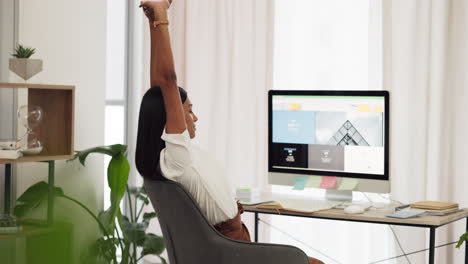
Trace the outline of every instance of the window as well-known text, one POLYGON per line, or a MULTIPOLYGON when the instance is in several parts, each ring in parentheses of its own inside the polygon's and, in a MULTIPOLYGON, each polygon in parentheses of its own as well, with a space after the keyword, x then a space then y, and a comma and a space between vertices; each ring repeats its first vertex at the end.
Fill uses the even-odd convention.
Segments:
MULTIPOLYGON (((106 84, 105 122, 105 145, 118 144, 126 144, 126 114, 127 110, 126 93, 126 53, 127 33, 126 29, 127 25, 127 2, 123 0, 107 0, 107 41, 106 84)), ((104 208, 110 207, 110 190, 107 183, 107 166, 110 161, 110 157, 106 156, 105 159, 104 173, 105 177, 104 194, 104 208)))
MULTIPOLYGON (((279 90, 382 90, 382 21, 381 0, 328 0, 276 0, 275 7, 274 56, 274 73, 273 88, 279 90)), ((364 263, 390 255, 393 247, 392 239, 384 240, 380 237, 390 236, 387 226, 370 225, 342 222, 336 222, 279 216, 271 216, 268 221, 272 226, 270 230, 270 241, 274 243, 293 244, 303 249, 308 255, 316 257, 327 263, 352 263, 364 263)), ((324 195, 324 190, 315 189, 302 191, 301 195, 309 196, 324 195)), ((272 191, 279 193, 291 193, 291 187, 273 186, 272 191)), ((366 199, 363 195, 358 194, 355 198, 366 199)), ((378 201, 382 199, 373 195, 368 195, 378 201)), ((342 131, 343 136, 348 133, 342 131)))
POLYGON ((322 1, 318 0, 277 0, 275 6, 274 69, 274 89, 283 90, 382 90, 382 62, 381 11, 380 0, 357 0, 353 1, 339 0, 322 1))

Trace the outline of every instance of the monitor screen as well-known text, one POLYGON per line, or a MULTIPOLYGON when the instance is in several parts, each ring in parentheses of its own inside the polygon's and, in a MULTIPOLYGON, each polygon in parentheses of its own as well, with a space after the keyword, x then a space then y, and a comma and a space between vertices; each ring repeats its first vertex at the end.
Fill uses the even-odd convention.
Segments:
POLYGON ((388 180, 388 92, 384 91, 270 91, 269 96, 269 171, 316 175, 388 180))

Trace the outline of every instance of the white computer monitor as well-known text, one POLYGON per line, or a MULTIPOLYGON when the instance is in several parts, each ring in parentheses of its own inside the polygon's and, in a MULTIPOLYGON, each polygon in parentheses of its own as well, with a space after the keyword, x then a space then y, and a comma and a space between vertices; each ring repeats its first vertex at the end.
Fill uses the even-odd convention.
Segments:
POLYGON ((298 177, 306 177, 315 188, 327 187, 327 184, 317 184, 325 176, 337 178, 325 178, 337 180, 335 187, 327 190, 328 198, 345 200, 350 199, 351 191, 337 192, 341 184, 353 185, 353 191, 384 193, 390 192, 389 164, 389 93, 385 91, 289 91, 271 90, 269 94, 269 142, 268 146, 269 158, 268 167, 270 184, 285 185, 296 185, 298 177))

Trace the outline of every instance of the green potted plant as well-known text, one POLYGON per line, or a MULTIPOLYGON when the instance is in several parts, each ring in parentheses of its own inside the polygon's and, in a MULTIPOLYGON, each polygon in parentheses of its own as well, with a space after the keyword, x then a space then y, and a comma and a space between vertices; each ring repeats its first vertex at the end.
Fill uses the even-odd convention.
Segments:
MULTIPOLYGON (((81 254, 81 263, 88 263, 136 264, 140 259, 149 254, 158 256, 163 264, 167 262, 161 255, 166 248, 162 237, 155 234, 146 233, 150 220, 156 217, 155 212, 143 213, 144 206, 150 203, 149 199, 143 187, 129 187, 127 183, 130 169, 129 163, 126 157, 127 145, 112 145, 110 146, 98 147, 76 152, 75 158, 84 166, 88 156, 93 153, 99 153, 111 156, 111 160, 107 169, 108 184, 111 190, 111 206, 97 215, 79 201, 65 194, 62 189, 55 187, 53 192, 55 198, 65 199, 84 209, 95 221, 101 232, 100 237, 81 254), (124 197, 129 209, 128 216, 121 214, 120 205, 124 197)), ((18 198, 15 210, 15 215, 20 218, 28 211, 39 206, 41 202, 47 199, 49 185, 45 182, 39 182, 28 189, 18 198)))
POLYGON ((456 247, 459 248, 463 245, 463 243, 467 242, 468 244, 467 240, 468 242, 468 232, 464 233, 466 234, 461 235, 458 243, 456 247))
POLYGON ((35 54, 35 48, 25 47, 22 45, 18 45, 15 50, 14 54, 11 55, 14 57, 9 60, 9 69, 25 80, 29 79, 33 76, 42 71, 43 67, 43 62, 39 59, 30 59, 31 56, 35 54))

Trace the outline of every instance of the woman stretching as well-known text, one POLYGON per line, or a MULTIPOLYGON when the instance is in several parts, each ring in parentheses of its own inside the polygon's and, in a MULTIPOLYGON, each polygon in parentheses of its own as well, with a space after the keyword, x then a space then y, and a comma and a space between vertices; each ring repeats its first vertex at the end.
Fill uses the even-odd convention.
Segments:
MULTIPOLYGON (((191 139, 195 137, 197 117, 192 110, 192 105, 185 90, 177 86, 177 82, 170 40, 167 11, 172 1, 142 1, 140 5, 148 19, 151 37, 151 46, 150 79, 152 88, 147 91, 142 100, 139 119, 136 155, 136 162, 137 168, 141 175, 148 179, 154 179, 158 177, 157 168, 159 164, 162 173, 165 178, 179 183, 192 195, 206 218, 223 235, 232 239, 251 242, 249 232, 241 220, 242 206, 237 203, 233 197, 224 172, 208 154, 190 144, 191 139)), ((310 263, 323 263, 318 260, 310 258, 310 263)))

